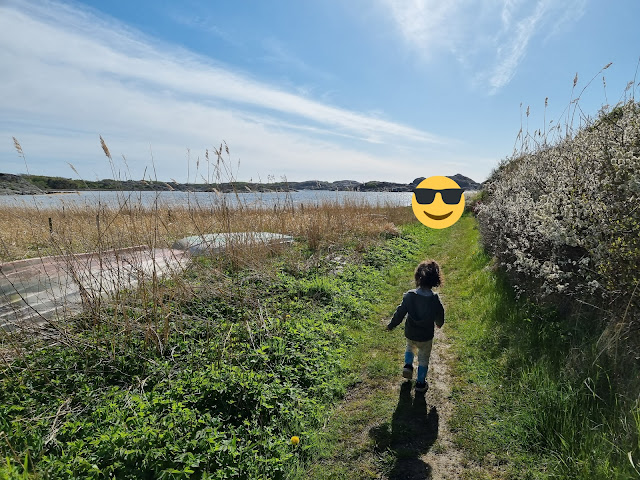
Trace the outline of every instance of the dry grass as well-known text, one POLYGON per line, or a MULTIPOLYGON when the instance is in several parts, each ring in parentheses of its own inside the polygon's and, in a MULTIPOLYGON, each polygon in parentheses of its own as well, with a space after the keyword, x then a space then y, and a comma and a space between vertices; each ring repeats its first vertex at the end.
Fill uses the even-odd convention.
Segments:
MULTIPOLYGON (((290 201, 286 207, 250 208, 241 204, 231 208, 222 197, 213 193, 210 204, 176 206, 156 204, 150 208, 123 195, 117 206, 96 205, 89 207, 67 206, 63 209, 28 207, 10 207, 0 210, 0 264, 18 259, 59 255, 81 290, 83 308, 86 314, 80 323, 91 330, 98 325, 116 332, 137 330, 161 352, 169 334, 170 303, 176 300, 186 301, 202 293, 202 288, 223 294, 231 294, 223 270, 247 268, 268 274, 273 253, 281 248, 254 244, 228 243, 223 253, 216 256, 213 266, 218 267, 203 273, 198 291, 181 277, 182 267, 171 268, 170 287, 165 286, 155 274, 142 276, 132 291, 126 272, 111 274, 106 278, 93 279, 83 262, 78 263, 76 253, 97 252, 100 264, 114 264, 113 249, 140 246, 132 261, 137 265, 154 256, 154 249, 171 247, 176 240, 186 236, 223 232, 265 231, 290 235, 316 253, 313 257, 317 262, 344 244, 355 245, 359 251, 383 237, 397 234, 396 225, 410 221, 413 215, 410 208, 384 205, 370 205, 364 202, 328 202, 315 206, 293 206, 290 201), (102 281, 119 283, 108 288, 102 281), (105 308, 111 308, 112 314, 105 314, 105 308), (109 291, 108 299, 102 294, 109 291)), ((14 327, 29 338, 40 336, 42 327, 52 331, 57 342, 69 336, 57 322, 53 323, 42 317, 34 331, 30 322, 17 322, 14 327)), ((15 330, 10 338, 0 332, 0 344, 11 343, 13 353, 4 352, 3 356, 14 357, 23 344, 15 330)), ((58 294, 50 291, 52 299, 58 294)))
POLYGON ((351 203, 344 205, 327 203, 316 207, 273 209, 167 207, 147 208, 136 207, 51 210, 20 208, 7 208, 0 211, 0 245, 2 262, 29 257, 60 255, 67 266, 66 270, 78 274, 73 281, 79 285, 93 284, 93 290, 81 288, 83 314, 68 324, 66 316, 58 318, 63 322, 42 318, 35 323, 17 320, 11 333, 0 328, 0 360, 8 363, 38 345, 64 344, 84 349, 103 349, 105 338, 127 345, 136 339, 143 339, 146 346, 162 355, 168 346, 171 332, 181 331, 181 316, 174 313, 176 302, 184 303, 203 296, 233 297, 235 290, 226 271, 246 268, 261 276, 269 276, 272 269, 271 261, 285 260, 296 268, 307 268, 309 263, 319 262, 347 243, 361 250, 385 236, 397 234, 395 225, 411 220, 413 213, 409 207, 390 207, 351 203), (286 249, 256 245, 228 245, 223 254, 216 256, 212 264, 192 263, 191 268, 199 280, 195 285, 184 276, 182 267, 171 268, 170 282, 161 281, 155 274, 141 278, 132 290, 124 274, 122 283, 105 296, 101 282, 98 291, 73 254, 96 251, 101 261, 110 262, 110 249, 146 245, 137 253, 146 258, 153 255, 153 249, 171 246, 176 239, 189 235, 235 231, 268 231, 291 235, 315 252, 308 258, 298 249, 286 249), (53 226, 53 234, 49 230, 49 217, 53 226))
MULTIPOLYGON (((142 245, 152 248, 170 247, 175 240, 186 236, 222 232, 265 231, 290 235, 307 241, 309 246, 313 250, 349 240, 361 241, 387 233, 396 233, 395 224, 414 220, 410 208, 378 204, 372 205, 365 201, 325 202, 318 205, 295 206, 289 194, 285 194, 283 203, 267 208, 256 208, 242 202, 239 196, 219 194, 213 185, 237 180, 227 143, 223 142, 219 148, 206 151, 207 179, 196 171, 196 177, 211 182, 213 192, 209 198, 199 197, 181 206, 163 204, 158 196, 151 207, 129 192, 119 192, 116 206, 97 203, 89 206, 68 206, 61 208, 40 208, 36 205, 7 207, 0 210, 0 263, 19 259, 59 254, 71 254, 142 245)), ((120 180, 115 164, 105 140, 100 135, 100 145, 111 166, 114 178, 120 180)), ((19 156, 27 163, 25 154, 18 140, 14 136, 14 145, 19 156)))
POLYGON ((351 202, 344 204, 330 202, 315 206, 297 206, 262 208, 233 207, 220 203, 209 206, 174 206, 160 205, 153 207, 123 201, 116 207, 94 205, 90 208, 68 206, 64 209, 42 209, 34 207, 5 207, 0 212, 0 262, 49 255, 89 252, 143 245, 154 247, 170 247, 174 241, 185 236, 221 232, 266 231, 287 234, 306 241, 313 250, 353 239, 358 241, 395 232, 395 225, 411 220, 412 214, 410 208, 351 202))
MULTIPOLYGON (((283 194, 283 202, 265 208, 241 202, 240 195, 218 193, 212 185, 235 180, 228 147, 222 143, 219 149, 214 149, 207 175, 214 191, 209 195, 191 196, 181 205, 165 203, 159 195, 150 204, 133 192, 117 192, 117 201, 88 203, 83 205, 68 201, 58 207, 41 207, 35 202, 31 205, 7 206, 0 209, 0 265, 16 260, 54 255, 62 257, 65 273, 70 275, 81 296, 84 314, 71 323, 82 331, 97 332, 96 345, 101 345, 102 338, 145 338, 145 342, 162 353, 171 329, 180 328, 172 314, 172 304, 204 295, 234 295, 227 276, 228 268, 237 271, 245 268, 268 275, 274 251, 276 247, 230 242, 212 262, 206 262, 206 271, 198 272, 198 286, 192 285, 183 274, 185 264, 169 269, 170 279, 161 282, 156 270, 155 249, 171 247, 179 238, 210 233, 255 232, 262 231, 290 235, 313 253, 311 260, 298 249, 285 250, 290 262, 297 265, 320 261, 345 244, 361 251, 383 237, 397 234, 396 225, 413 220, 411 208, 384 204, 372 205, 365 201, 327 201, 317 205, 295 205, 289 194, 283 194), (94 252, 100 266, 114 262, 121 253, 114 254, 113 249, 123 249, 138 246, 130 264, 140 265, 152 257, 152 272, 139 273, 136 286, 132 287, 127 274, 118 267, 105 277, 92 274, 76 254, 94 252), (116 284, 104 289, 104 280, 116 284)), ((0 328, 0 357, 16 358, 27 345, 23 340, 42 337, 42 326, 52 331, 54 341, 75 345, 77 341, 65 322, 50 321, 41 316, 33 332, 28 322, 16 321, 11 334, 0 328)), ((116 169, 106 143, 100 136, 100 143, 116 177, 116 169)), ((22 146, 14 139, 17 154, 26 161, 22 146)), ((58 299, 59 293, 52 287, 49 297, 58 299)), ((6 305, 24 307, 14 299, 6 305)), ((191 262, 191 269, 200 269, 199 262, 191 262)), ((4 296, 16 297, 15 292, 1 292, 4 296)), ((210 162, 208 150, 206 160, 210 162)))

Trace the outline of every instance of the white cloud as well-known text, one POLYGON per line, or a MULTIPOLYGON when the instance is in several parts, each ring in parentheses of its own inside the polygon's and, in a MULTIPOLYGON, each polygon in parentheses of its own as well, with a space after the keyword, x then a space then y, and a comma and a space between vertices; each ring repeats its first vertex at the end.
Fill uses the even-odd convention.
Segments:
MULTIPOLYGON (((91 148, 100 132, 108 140, 111 149, 125 153, 136 176, 149 161, 149 145, 153 146, 155 162, 164 177, 184 178, 186 146, 202 149, 224 138, 244 164, 245 175, 299 172, 301 179, 314 175, 320 178, 353 176, 358 179, 384 176, 397 179, 415 176, 415 165, 423 152, 450 141, 421 130, 376 116, 334 106, 269 85, 184 50, 149 39, 108 18, 101 18, 92 12, 60 3, 7 2, 0 7, 0 63, 5 66, 0 74, 0 131, 5 137, 18 136, 29 158, 70 160, 78 170, 90 165, 87 178, 107 170, 99 148, 91 148), (396 163, 388 161, 396 145, 414 146, 413 154, 396 163)), ((0 152, 9 155, 10 149, 3 144, 0 152)))
POLYGON ((583 14, 587 0, 569 0, 562 2, 551 0, 528 1, 524 0, 486 0, 482 1, 462 0, 441 1, 435 0, 379 0, 389 11, 403 38, 420 56, 428 61, 438 54, 451 54, 467 69, 472 71, 476 82, 493 94, 509 83, 514 76, 520 63, 524 57, 533 37, 542 31, 547 33, 547 38, 559 33, 571 23, 576 22, 583 14))
POLYGON ((409 127, 327 105, 274 88, 220 67, 206 64, 203 60, 184 52, 182 58, 165 54, 135 39, 97 29, 88 37, 61 30, 53 25, 45 25, 16 11, 8 11, 0 21, 3 43, 10 43, 10 39, 32 34, 47 40, 34 49, 34 44, 24 43, 9 45, 16 56, 30 58, 43 64, 50 63, 52 68, 59 66, 69 70, 77 70, 97 75, 111 77, 156 89, 167 89, 179 95, 194 95, 226 102, 235 102, 287 114, 296 115, 312 121, 351 131, 365 139, 386 132, 419 141, 439 141, 435 137, 409 127))
POLYGON ((406 41, 420 49, 422 54, 428 56, 435 51, 444 48, 452 48, 456 42, 459 31, 459 24, 460 18, 458 14, 464 6, 464 0, 441 1, 437 0, 382 0, 391 11, 393 17, 406 41), (452 25, 451 21, 455 21, 456 25, 452 25))
POLYGON ((534 12, 517 22, 513 22, 511 14, 508 10, 513 6, 511 1, 507 0, 503 12, 507 12, 502 17, 505 35, 508 35, 508 40, 498 48, 496 57, 497 63, 489 76, 490 93, 495 93, 501 88, 509 83, 515 74, 517 68, 525 53, 530 40, 547 10, 546 2, 538 2, 535 6, 534 12))
POLYGON ((167 13, 173 21, 180 25, 207 33, 237 47, 241 45, 239 41, 227 31, 216 24, 215 19, 208 16, 199 16, 186 13, 181 9, 175 9, 167 13))
POLYGON ((277 65, 282 68, 291 69, 304 73, 308 76, 314 78, 333 79, 334 76, 325 72, 315 68, 294 54, 284 43, 273 37, 268 37, 262 41, 262 46, 266 53, 259 58, 266 63, 277 65))

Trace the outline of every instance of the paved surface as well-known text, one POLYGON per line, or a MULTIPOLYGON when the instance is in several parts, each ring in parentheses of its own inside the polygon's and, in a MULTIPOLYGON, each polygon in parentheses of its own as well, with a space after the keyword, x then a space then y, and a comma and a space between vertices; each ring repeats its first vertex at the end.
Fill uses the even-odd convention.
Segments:
POLYGON ((107 295, 119 289, 132 288, 141 280, 152 277, 154 273, 159 277, 182 270, 188 261, 188 253, 182 250, 170 249, 151 249, 143 246, 97 253, 36 258, 0 264, 0 328, 10 331, 30 323, 38 325, 50 320, 81 311, 84 299, 97 298, 98 295, 107 295))
POLYGON ((49 320, 80 312, 86 301, 109 295, 115 291, 134 287, 138 282, 151 278, 154 274, 160 277, 173 273, 180 273, 186 265, 191 255, 213 255, 222 253, 226 248, 250 245, 268 245, 289 244, 293 242, 293 237, 269 232, 236 232, 208 234, 183 238, 175 243, 171 249, 151 249, 145 245, 123 249, 73 255, 42 257, 0 264, 0 329, 10 331, 31 325, 41 325, 49 320))
POLYGON ((245 245, 266 246, 289 244, 293 243, 294 237, 282 234, 267 232, 233 232, 231 233, 222 233, 208 234, 186 237, 175 242, 172 247, 175 249, 188 250, 191 254, 198 255, 217 254, 223 252, 228 248, 241 247, 245 245))

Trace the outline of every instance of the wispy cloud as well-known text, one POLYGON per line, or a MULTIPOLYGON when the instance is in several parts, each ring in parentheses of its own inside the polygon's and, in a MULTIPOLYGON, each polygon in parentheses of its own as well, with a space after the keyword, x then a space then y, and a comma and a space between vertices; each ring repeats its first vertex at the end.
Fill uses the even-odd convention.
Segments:
MULTIPOLYGON (((90 36, 62 29, 53 24, 47 24, 14 10, 7 10, 0 21, 3 44, 8 44, 18 56, 30 57, 43 63, 53 62, 61 68, 114 78, 147 86, 157 90, 168 89, 175 94, 192 95, 227 102, 234 102, 302 117, 307 120, 343 129, 359 135, 363 139, 374 139, 383 134, 389 134, 419 141, 439 141, 436 137, 407 126, 367 116, 305 98, 253 80, 249 77, 211 63, 188 52, 172 52, 160 51, 149 44, 120 32, 115 33, 110 29, 95 28, 90 36), (46 41, 35 47, 34 43, 13 43, 10 38, 20 38, 25 36, 46 37, 46 41)), ((57 17, 62 24, 68 24, 69 19, 57 17)))
POLYGON ((236 47, 241 47, 242 43, 238 37, 216 23, 215 19, 206 15, 198 15, 190 12, 186 12, 179 7, 170 9, 167 14, 172 21, 181 26, 200 31, 222 40, 227 43, 236 47))
POLYGON ((326 73, 312 66, 297 56, 282 42, 273 37, 268 37, 261 42, 265 53, 261 58, 263 62, 274 64, 285 69, 293 69, 312 77, 318 77, 326 79, 332 79, 333 75, 326 73))
POLYGON ((583 14, 587 0, 569 0, 562 2, 551 0, 538 0, 534 1, 512 0, 490 1, 453 0, 446 2, 435 0, 379 0, 389 11, 403 38, 424 59, 429 60, 439 54, 451 54, 466 68, 473 72, 472 78, 493 95, 511 81, 525 55, 533 37, 541 33, 548 37, 559 33, 571 23, 577 21, 583 14))
POLYGON ((0 133, 16 134, 18 129, 26 138, 20 139, 35 158, 47 148, 32 145, 28 140, 47 142, 49 154, 64 157, 61 140, 53 125, 63 125, 76 134, 66 137, 67 153, 73 150, 73 144, 81 145, 81 157, 86 159, 87 132, 109 134, 123 145, 125 153, 135 152, 141 159, 149 149, 149 142, 165 154, 167 168, 175 168, 176 158, 183 157, 186 145, 207 145, 223 137, 245 157, 256 159, 251 174, 259 168, 265 173, 264 161, 271 168, 285 172, 306 164, 309 171, 327 171, 331 168, 342 170, 344 174, 360 172, 359 179, 373 167, 407 174, 413 167, 411 158, 390 166, 385 156, 397 145, 414 145, 424 151, 434 145, 445 145, 449 140, 401 123, 328 104, 263 83, 248 75, 176 47, 150 39, 108 18, 102 18, 92 11, 65 4, 45 2, 8 2, 0 5, 0 64, 12 66, 0 72, 0 89, 4 92, 0 104, 0 133))
POLYGON ((457 15, 462 11, 465 1, 461 0, 442 1, 438 0, 381 0, 389 8, 405 40, 419 49, 423 55, 428 56, 443 48, 451 49, 457 41, 461 18, 457 15), (450 23, 455 20, 456 26, 450 23))
POLYGON ((546 3, 542 1, 535 4, 534 11, 525 17, 515 21, 512 12, 515 2, 507 0, 503 9, 502 19, 503 27, 502 36, 506 39, 496 50, 496 65, 488 76, 490 89, 490 93, 495 93, 510 82, 516 72, 518 66, 525 54, 528 45, 531 39, 548 9, 546 3))

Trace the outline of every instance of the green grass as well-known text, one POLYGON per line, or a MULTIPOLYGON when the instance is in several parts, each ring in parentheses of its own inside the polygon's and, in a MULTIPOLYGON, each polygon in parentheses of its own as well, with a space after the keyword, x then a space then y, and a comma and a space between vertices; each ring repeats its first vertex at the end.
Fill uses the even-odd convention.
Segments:
POLYGON ((525 299, 516 300, 512 290, 478 246, 478 233, 471 219, 465 219, 450 230, 457 249, 444 266, 448 281, 446 292, 449 334, 459 359, 456 368, 453 400, 456 405, 452 426, 456 432, 458 443, 472 460, 481 464, 505 467, 509 478, 624 479, 639 477, 629 460, 628 451, 636 461, 640 456, 638 445, 638 404, 616 392, 608 376, 610 369, 603 358, 598 358, 593 326, 598 319, 585 313, 579 317, 567 317, 525 299))
MULTIPOLYGON (((149 333, 131 321, 127 335, 106 324, 78 332, 71 343, 37 351, 17 359, 0 374, 0 478, 219 478, 362 479, 399 475, 399 466, 425 451, 444 452, 436 437, 430 437, 415 448, 398 442, 399 429, 424 428, 399 419, 404 394, 396 389, 403 350, 403 329, 385 333, 384 327, 404 291, 413 287, 412 275, 416 262, 430 256, 441 263, 446 281, 440 290, 446 310, 446 330, 458 359, 454 364, 452 402, 456 408, 450 425, 468 461, 509 478, 638 478, 633 462, 640 460, 638 404, 615 392, 605 363, 596 362, 589 316, 568 319, 526 301, 518 300, 479 246, 475 219, 465 215, 451 228, 435 232, 417 223, 404 226, 400 235, 359 253, 357 245, 342 247, 340 263, 301 247, 273 259, 259 271, 222 271, 223 283, 211 276, 212 264, 202 259, 186 280, 208 292, 182 302, 168 298, 160 310, 169 314, 171 330, 162 349, 149 348, 149 333), (298 447, 290 444, 292 434, 302 439, 298 447)), ((467 471, 466 478, 491 478, 479 468, 467 471)))
MULTIPOLYGON (((479 236, 474 218, 464 216, 454 227, 441 231, 420 230, 419 257, 431 257, 441 262, 446 281, 440 291, 446 310, 446 330, 457 358, 454 363, 452 398, 454 410, 450 426, 470 468, 462 474, 467 479, 507 478, 518 479, 558 478, 563 479, 631 479, 639 476, 629 460, 628 452, 636 463, 640 457, 638 434, 640 411, 637 404, 615 393, 607 378, 607 365, 593 361, 596 351, 590 322, 598 320, 584 315, 580 318, 567 318, 524 299, 516 300, 512 290, 479 245, 479 236)), ((380 298, 379 321, 357 338, 349 368, 357 373, 358 381, 345 402, 332 412, 326 428, 316 437, 312 464, 295 478, 328 479, 364 479, 397 474, 399 461, 416 453, 388 447, 393 443, 393 419, 398 403, 397 393, 389 386, 398 383, 398 366, 403 347, 402 333, 376 334, 381 322, 389 318, 402 292, 411 286, 413 263, 398 264, 387 296, 380 298)), ((433 453, 447 454, 437 440, 429 447, 433 453)))
MULTIPOLYGON (((399 328, 390 333, 383 330, 405 291, 414 287, 413 274, 417 263, 426 258, 438 258, 447 237, 445 231, 432 230, 418 223, 403 227, 404 235, 411 235, 412 243, 405 245, 404 255, 393 254, 394 266, 385 274, 386 289, 376 297, 376 307, 370 319, 360 332, 354 332, 354 346, 347 361, 347 370, 352 373, 354 381, 346 399, 333 410, 327 420, 325 428, 317 432, 312 440, 313 456, 309 465, 290 478, 315 480, 338 479, 361 480, 379 478, 382 473, 393 471, 399 457, 413 457, 416 452, 389 448, 398 433, 393 431, 393 419, 399 403, 398 394, 392 386, 399 382, 399 372, 404 352, 404 338, 403 329, 399 328)), ((389 257, 390 252, 383 249, 373 252, 368 259, 376 263, 389 257)))
MULTIPOLYGON (((169 334, 158 333, 163 348, 148 348, 157 341, 150 331, 134 321, 134 305, 125 320, 121 311, 104 311, 102 322, 91 329, 80 328, 68 343, 22 355, 0 372, 0 459, 0 478, 26 474, 39 478, 233 478, 270 479, 285 478, 303 470, 313 451, 315 434, 324 423, 330 408, 357 379, 351 352, 377 321, 378 302, 395 285, 397 264, 412 264, 420 241, 414 227, 407 227, 402 236, 381 242, 361 253, 356 246, 342 246, 340 265, 322 258, 328 254, 308 250, 304 244, 262 265, 260 270, 231 270, 217 274, 211 261, 202 259, 185 279, 205 293, 187 300, 176 301, 169 295, 158 310, 168 315, 169 334), (301 438, 300 446, 292 446, 289 439, 295 434, 301 438)), ((385 361, 371 363, 372 375, 383 375, 390 370, 385 361)))

